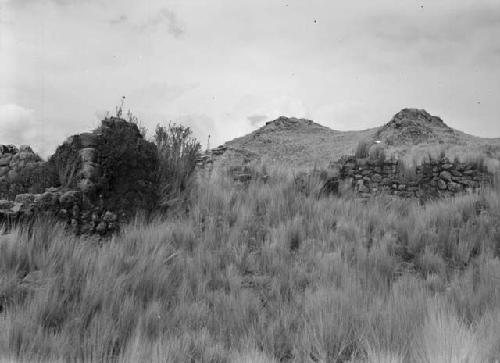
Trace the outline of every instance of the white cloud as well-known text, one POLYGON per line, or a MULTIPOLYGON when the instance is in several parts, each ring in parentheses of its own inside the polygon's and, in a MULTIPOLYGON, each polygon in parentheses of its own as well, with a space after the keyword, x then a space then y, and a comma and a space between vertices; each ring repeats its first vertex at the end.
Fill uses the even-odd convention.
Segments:
MULTIPOLYGON (((419 107, 440 115, 452 126, 474 134, 500 136, 498 97, 500 93, 499 47, 493 42, 499 35, 498 0, 457 1, 445 0, 424 3, 393 0, 346 2, 326 0, 251 1, 215 0, 210 2, 189 0, 150 0, 146 3, 129 0, 14 0, 2 0, 6 9, 0 33, 0 105, 22 105, 35 125, 40 125, 49 150, 62 142, 63 137, 95 126, 95 110, 112 111, 122 95, 127 96, 126 106, 152 130, 156 123, 169 120, 189 123, 204 144, 208 133, 219 143, 250 131, 260 123, 247 117, 263 115, 269 120, 281 115, 310 118, 338 129, 374 127, 383 123, 403 107, 419 107)), ((2 126, 0 140, 8 137, 2 126)))
POLYGON ((36 119, 34 110, 25 108, 15 104, 7 104, 5 105, 0 105, 0 144, 29 145, 37 152, 44 156, 46 156, 53 140, 47 141, 43 131, 44 125, 36 119))

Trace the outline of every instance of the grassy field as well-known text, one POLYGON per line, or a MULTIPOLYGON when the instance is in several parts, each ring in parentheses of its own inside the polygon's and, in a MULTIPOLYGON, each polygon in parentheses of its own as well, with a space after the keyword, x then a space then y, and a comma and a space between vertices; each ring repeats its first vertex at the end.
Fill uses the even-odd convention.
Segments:
POLYGON ((16 229, 0 238, 0 361, 71 362, 112 361, 137 362, 496 362, 500 359, 500 191, 496 189, 427 204, 382 198, 363 201, 342 197, 318 198, 319 184, 312 183, 308 194, 297 193, 291 173, 272 168, 268 183, 255 181, 246 186, 234 183, 221 172, 200 174, 191 194, 188 213, 158 218, 147 222, 138 218, 110 241, 77 238, 64 231, 62 227, 48 221, 37 221, 30 232, 16 229))

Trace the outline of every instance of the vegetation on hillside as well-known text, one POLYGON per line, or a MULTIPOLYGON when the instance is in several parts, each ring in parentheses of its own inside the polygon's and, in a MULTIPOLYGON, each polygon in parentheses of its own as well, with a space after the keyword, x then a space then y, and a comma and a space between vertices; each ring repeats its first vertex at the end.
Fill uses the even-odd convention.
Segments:
POLYGON ((492 362, 500 358, 500 261, 500 191, 492 190, 422 205, 412 202, 379 198, 363 201, 347 198, 325 197, 318 199, 316 193, 298 193, 292 176, 287 170, 268 168, 269 181, 253 181, 248 184, 235 183, 222 172, 200 173, 190 193, 190 214, 175 218, 165 217, 148 223, 137 219, 109 241, 104 242, 72 236, 56 225, 39 220, 30 231, 19 228, 0 238, 0 354, 5 360, 44 361, 211 362, 492 362))
POLYGON ((196 161, 200 153, 201 147, 200 143, 192 136, 192 132, 190 128, 181 125, 169 124, 168 127, 158 125, 155 130, 154 141, 157 148, 159 161, 158 182, 160 186, 161 206, 168 206, 171 201, 177 198, 187 189, 196 166, 196 161))

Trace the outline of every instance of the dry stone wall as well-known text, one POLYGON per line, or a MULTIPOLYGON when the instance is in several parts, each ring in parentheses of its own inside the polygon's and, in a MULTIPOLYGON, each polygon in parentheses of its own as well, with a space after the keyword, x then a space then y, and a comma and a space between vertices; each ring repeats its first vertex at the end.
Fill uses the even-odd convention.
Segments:
POLYGON ((395 160, 372 161, 368 159, 359 159, 349 156, 340 159, 335 165, 339 170, 337 180, 347 182, 358 196, 367 197, 377 194, 384 193, 406 198, 418 198, 423 199, 454 196, 459 193, 470 192, 492 183, 493 177, 482 165, 473 163, 461 163, 457 161, 453 162, 446 158, 429 162, 416 167, 414 171, 409 171, 404 165, 395 160))
POLYGON ((60 146, 47 162, 43 161, 27 147, 22 147, 18 150, 11 146, 0 146, 1 153, 0 160, 10 169, 3 171, 0 180, 0 225, 4 223, 10 225, 19 221, 28 220, 37 215, 50 215, 66 223, 75 233, 107 235, 117 230, 121 222, 128 220, 139 211, 150 211, 157 200, 155 180, 158 163, 156 147, 153 143, 146 141, 135 124, 116 118, 102 120, 101 126, 92 132, 71 136, 60 146), (44 190, 31 190, 18 187, 18 174, 32 176, 33 162, 42 172, 39 178, 47 178, 46 182, 39 185, 38 189, 45 185, 44 190))
POLYGON ((0 145, 0 199, 14 198, 16 194, 27 192, 29 191, 30 186, 25 185, 23 178, 24 175, 34 172, 38 168, 43 166, 44 162, 29 146, 23 145, 18 148, 12 145, 0 145))

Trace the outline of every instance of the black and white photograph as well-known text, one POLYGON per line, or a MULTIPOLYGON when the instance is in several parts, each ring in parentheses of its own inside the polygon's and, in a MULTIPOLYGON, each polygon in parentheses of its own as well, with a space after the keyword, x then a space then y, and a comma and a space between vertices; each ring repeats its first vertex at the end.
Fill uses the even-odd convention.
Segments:
POLYGON ((500 0, 0 0, 0 363, 500 363, 500 0))

